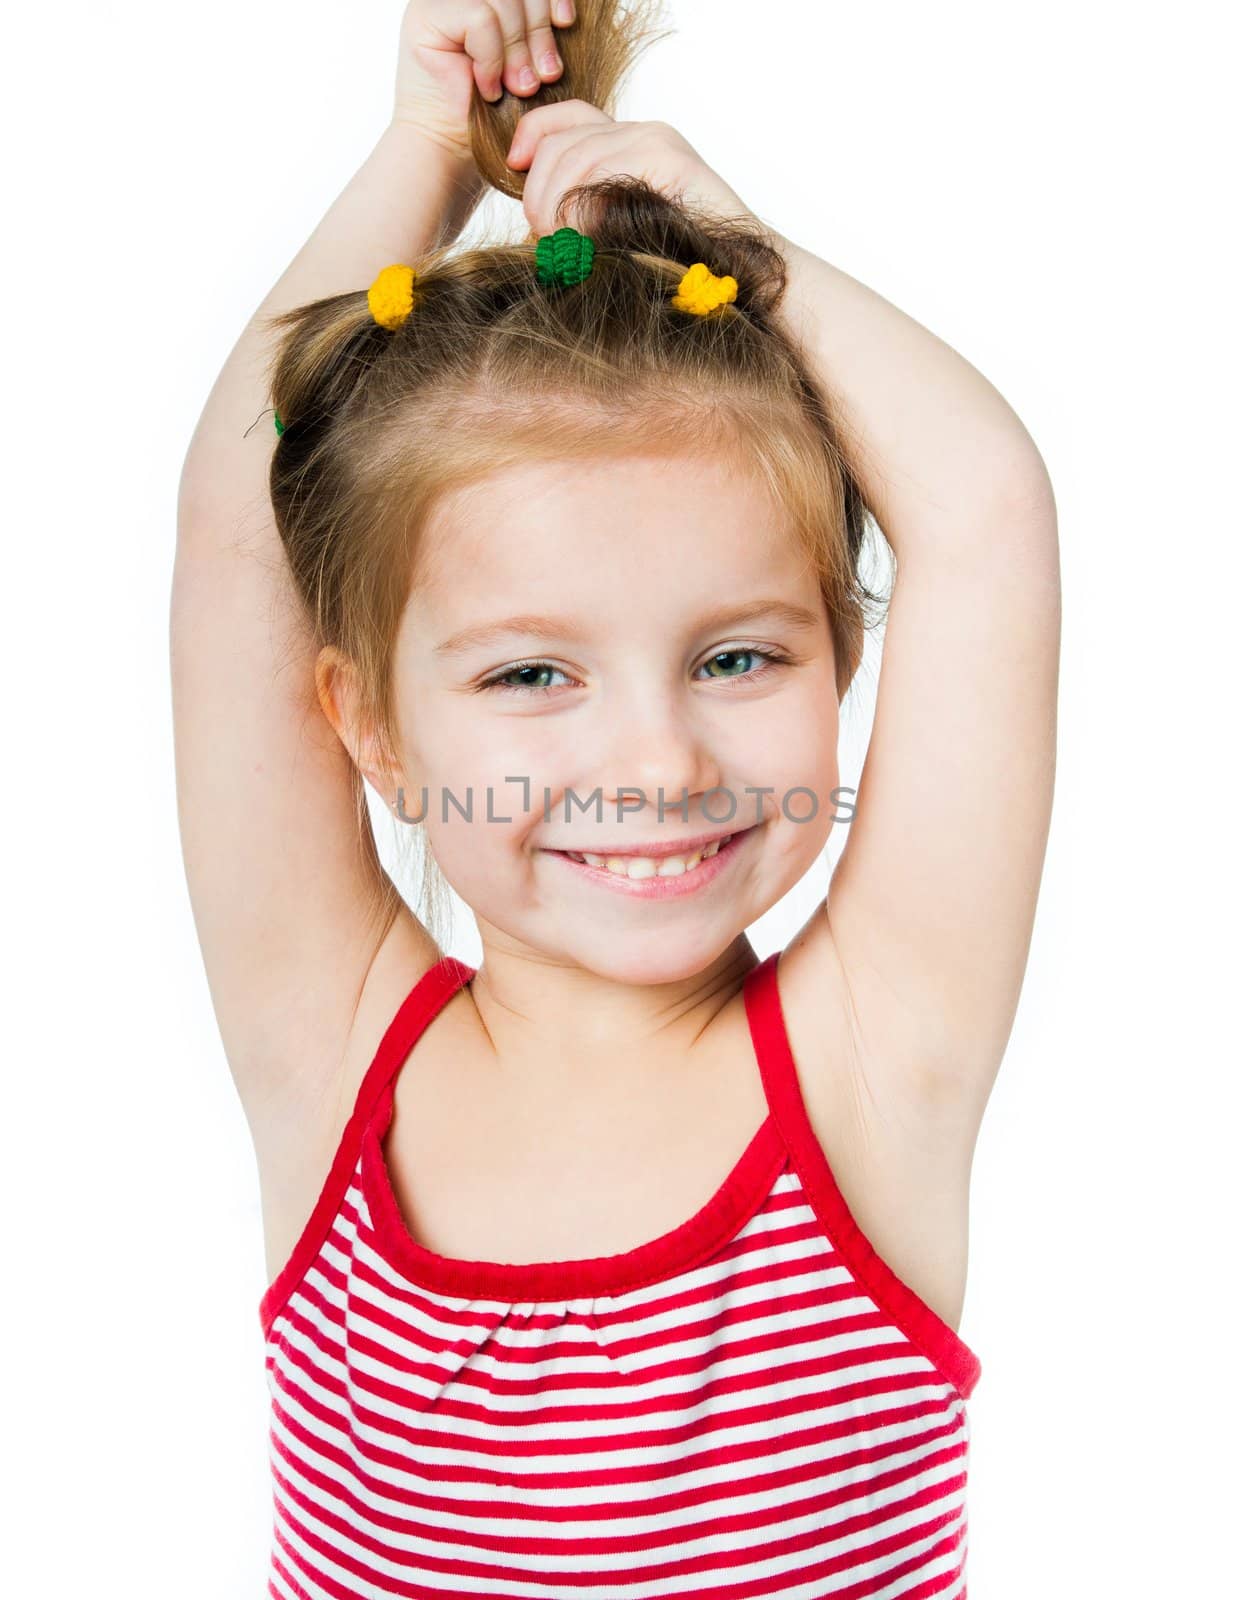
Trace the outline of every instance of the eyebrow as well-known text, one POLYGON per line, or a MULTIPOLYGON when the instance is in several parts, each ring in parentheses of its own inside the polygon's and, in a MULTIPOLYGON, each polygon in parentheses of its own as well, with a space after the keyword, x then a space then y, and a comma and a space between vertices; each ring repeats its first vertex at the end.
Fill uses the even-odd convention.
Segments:
MULTIPOLYGON (((524 614, 463 628, 435 647, 434 653, 439 656, 457 655, 503 638, 521 635, 584 642, 586 631, 572 619, 531 614, 524 614)), ((763 600, 742 606, 729 605, 704 615, 697 625, 697 631, 706 631, 773 617, 796 630, 812 630, 820 626, 819 615, 805 607, 781 600, 763 600)))

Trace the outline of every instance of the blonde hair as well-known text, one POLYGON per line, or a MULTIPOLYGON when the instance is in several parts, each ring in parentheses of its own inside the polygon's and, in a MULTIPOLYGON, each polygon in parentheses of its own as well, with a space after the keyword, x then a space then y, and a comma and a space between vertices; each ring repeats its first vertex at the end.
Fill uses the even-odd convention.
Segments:
MULTIPOLYGON (((273 455, 269 487, 277 529, 319 643, 341 649, 358 674, 362 715, 392 758, 397 726, 392 667, 398 625, 419 570, 421 531, 441 497, 512 463, 682 452, 691 446, 752 472, 781 506, 819 583, 831 632, 842 699, 862 656, 867 607, 877 599, 858 576, 867 511, 840 444, 832 406, 778 320, 786 264, 752 219, 708 215, 637 178, 617 176, 582 185, 562 196, 559 221, 572 214, 594 241, 593 271, 583 283, 551 291, 535 275, 534 240, 461 250, 445 244, 416 261, 416 305, 397 329, 380 326, 369 307, 368 286, 287 311, 270 321, 280 337, 271 368, 271 395, 284 426, 273 455), (671 304, 691 264, 737 280, 737 298, 708 315, 692 315, 671 304)), ((608 109, 638 48, 651 40, 652 1, 578 0, 578 23, 558 33, 565 74, 529 98, 473 99, 473 152, 485 181, 512 197, 522 193, 522 176, 505 165, 518 116, 536 103, 577 97, 608 109)), ((419 826, 422 866, 419 916, 441 946, 448 891, 419 826)), ((368 831, 365 784, 357 772, 357 815, 368 831)), ((384 888, 379 912, 396 903, 384 888)))

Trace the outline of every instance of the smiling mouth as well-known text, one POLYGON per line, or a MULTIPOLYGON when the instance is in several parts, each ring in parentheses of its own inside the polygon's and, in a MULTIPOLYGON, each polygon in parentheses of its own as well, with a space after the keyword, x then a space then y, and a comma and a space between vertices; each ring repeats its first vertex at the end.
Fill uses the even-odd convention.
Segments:
POLYGON ((702 844, 686 843, 676 847, 654 845, 647 849, 631 848, 601 853, 587 851, 561 850, 551 852, 583 865, 634 881, 655 877, 678 878, 693 871, 705 861, 712 859, 724 849, 734 847, 740 838, 753 831, 753 826, 714 836, 702 844))

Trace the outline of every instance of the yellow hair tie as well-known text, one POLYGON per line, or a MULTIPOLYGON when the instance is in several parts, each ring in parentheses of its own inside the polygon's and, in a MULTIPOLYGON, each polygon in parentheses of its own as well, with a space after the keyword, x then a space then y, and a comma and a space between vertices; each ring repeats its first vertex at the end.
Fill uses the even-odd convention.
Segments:
POLYGON ((375 321, 381 326, 391 331, 397 330, 406 320, 415 305, 414 285, 415 270, 405 265, 390 265, 381 270, 368 292, 368 304, 375 321))
POLYGON ((704 316, 721 305, 735 301, 739 285, 733 277, 713 275, 705 263, 697 263, 687 270, 671 303, 677 309, 704 316))

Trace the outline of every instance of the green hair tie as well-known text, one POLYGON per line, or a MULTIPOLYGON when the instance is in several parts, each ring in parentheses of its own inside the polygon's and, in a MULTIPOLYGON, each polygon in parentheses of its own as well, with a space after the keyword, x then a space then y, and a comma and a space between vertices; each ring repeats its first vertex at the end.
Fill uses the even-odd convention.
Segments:
POLYGON ((535 252, 538 282, 566 285, 579 284, 589 277, 593 267, 594 247, 592 239, 571 227, 563 227, 537 241, 535 252))
POLYGON ((286 432, 286 427, 279 415, 275 410, 274 417, 275 432, 279 438, 286 432))

